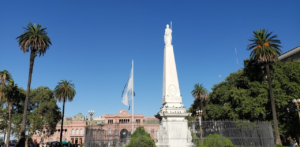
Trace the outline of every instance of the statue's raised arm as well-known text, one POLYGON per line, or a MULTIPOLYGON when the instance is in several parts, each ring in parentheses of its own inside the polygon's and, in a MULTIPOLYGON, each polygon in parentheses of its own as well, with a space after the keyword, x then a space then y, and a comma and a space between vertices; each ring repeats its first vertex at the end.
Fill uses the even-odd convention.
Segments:
POLYGON ((168 23, 165 30, 164 41, 166 46, 167 45, 171 45, 172 39, 172 33, 171 35, 172 31, 171 28, 170 30, 168 23))

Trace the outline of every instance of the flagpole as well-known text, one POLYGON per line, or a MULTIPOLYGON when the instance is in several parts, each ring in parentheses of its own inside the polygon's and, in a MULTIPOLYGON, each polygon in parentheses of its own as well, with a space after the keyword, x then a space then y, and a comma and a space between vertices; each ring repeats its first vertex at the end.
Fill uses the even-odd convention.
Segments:
POLYGON ((132 127, 131 134, 133 134, 134 130, 134 62, 132 59, 132 81, 133 79, 132 84, 133 84, 132 91, 132 127))

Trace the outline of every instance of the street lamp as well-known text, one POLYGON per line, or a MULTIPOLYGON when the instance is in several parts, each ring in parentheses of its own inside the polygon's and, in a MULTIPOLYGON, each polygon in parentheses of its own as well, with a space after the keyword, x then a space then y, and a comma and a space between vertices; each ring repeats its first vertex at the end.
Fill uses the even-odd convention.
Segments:
POLYGON ((300 122, 300 113, 299 109, 300 103, 300 99, 296 99, 298 100, 294 99, 292 102, 296 105, 297 109, 295 110, 298 111, 299 119, 300 122))
POLYGON ((91 121, 94 114, 95 114, 94 110, 89 110, 88 113, 90 115, 90 119, 91 121))
POLYGON ((202 143, 203 143, 202 134, 202 127, 201 120, 203 113, 203 111, 201 110, 196 111, 197 114, 199 119, 200 133, 200 138, 202 143))

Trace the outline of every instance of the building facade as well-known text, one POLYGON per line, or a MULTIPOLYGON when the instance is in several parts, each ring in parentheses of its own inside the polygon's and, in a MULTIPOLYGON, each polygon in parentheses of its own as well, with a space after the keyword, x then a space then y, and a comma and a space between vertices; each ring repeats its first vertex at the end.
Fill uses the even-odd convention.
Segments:
POLYGON ((69 141, 72 143, 76 143, 74 142, 81 143, 82 143, 84 139, 84 134, 85 128, 87 124, 87 119, 85 116, 80 113, 72 117, 65 117, 64 119, 63 130, 62 130, 61 129, 61 122, 58 123, 56 127, 56 130, 53 135, 49 136, 48 134, 47 136, 47 130, 45 129, 44 128, 43 132, 35 132, 32 138, 33 140, 38 142, 39 143, 43 143, 55 141, 60 141, 60 133, 61 131, 63 132, 62 139, 62 141, 69 141))
MULTIPOLYGON (((72 117, 64 117, 63 135, 62 140, 68 142, 82 144, 80 143, 84 143, 87 133, 86 128, 97 128, 99 131, 97 135, 99 140, 103 140, 103 143, 108 144, 114 144, 127 141, 130 136, 132 127, 132 116, 125 110, 120 110, 120 113, 112 114, 106 114, 98 117, 90 118, 86 117, 80 113, 72 117)), ((149 133, 152 138, 156 138, 156 132, 159 125, 159 121, 154 117, 146 117, 141 114, 135 114, 133 122, 134 122, 134 130, 140 126, 144 126, 145 130, 149 133)), ((56 130, 54 134, 50 136, 46 135, 46 129, 42 132, 37 132, 33 135, 32 139, 39 143, 43 143, 55 141, 60 141, 61 123, 60 121, 56 126, 56 130)))
POLYGON ((284 53, 280 56, 277 58, 280 60, 285 62, 286 61, 290 61, 288 60, 293 61, 295 61, 299 59, 300 57, 300 46, 299 46, 297 47, 296 47, 284 53))

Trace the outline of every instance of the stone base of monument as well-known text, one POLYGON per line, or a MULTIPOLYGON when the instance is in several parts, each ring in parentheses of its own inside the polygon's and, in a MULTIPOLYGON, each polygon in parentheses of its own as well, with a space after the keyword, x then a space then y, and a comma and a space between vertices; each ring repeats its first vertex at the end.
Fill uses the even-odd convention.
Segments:
POLYGON ((195 145, 192 142, 192 138, 190 129, 188 127, 188 123, 186 119, 186 117, 191 115, 190 113, 186 113, 186 110, 182 104, 177 105, 177 107, 173 105, 169 105, 167 104, 162 108, 160 109, 159 116, 161 117, 161 121, 157 135, 158 142, 156 144, 157 147, 191 147, 195 145))

